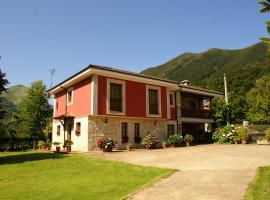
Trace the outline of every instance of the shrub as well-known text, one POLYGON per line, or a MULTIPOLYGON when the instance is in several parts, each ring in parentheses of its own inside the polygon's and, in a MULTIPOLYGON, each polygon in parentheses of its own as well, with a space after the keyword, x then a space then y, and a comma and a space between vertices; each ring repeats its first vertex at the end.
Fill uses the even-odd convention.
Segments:
POLYGON ((43 141, 38 141, 38 147, 40 148, 44 148, 45 142, 43 141))
POLYGON ((191 143, 194 139, 192 135, 188 134, 187 133, 184 137, 184 142, 189 143, 191 143))
POLYGON ((243 126, 238 126, 240 127, 236 127, 236 131, 235 131, 237 135, 238 135, 240 140, 248 140, 249 137, 248 128, 243 126))
POLYGON ((115 147, 116 141, 115 142, 112 138, 102 137, 97 140, 97 144, 100 149, 106 149, 115 147))
POLYGON ((213 139, 215 143, 222 144, 232 144, 234 142, 235 136, 235 131, 233 131, 231 126, 226 126, 222 128, 217 128, 214 133, 213 132, 212 139, 213 139))
POLYGON ((149 149, 151 148, 155 148, 157 146, 155 145, 159 143, 159 140, 156 136, 149 134, 145 136, 142 141, 142 144, 146 146, 145 147, 149 149))
POLYGON ((56 146, 58 146, 62 143, 58 142, 53 142, 52 144, 56 146))
POLYGON ((170 135, 167 140, 167 144, 169 145, 173 145, 178 146, 182 144, 183 142, 183 137, 178 134, 172 134, 174 135, 170 135))
POLYGON ((269 142, 270 140, 270 128, 268 128, 265 132, 265 137, 269 142))

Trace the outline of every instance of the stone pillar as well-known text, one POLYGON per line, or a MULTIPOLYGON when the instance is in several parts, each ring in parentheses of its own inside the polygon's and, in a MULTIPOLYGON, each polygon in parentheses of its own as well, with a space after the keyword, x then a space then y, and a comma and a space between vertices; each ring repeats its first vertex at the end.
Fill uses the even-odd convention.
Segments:
POLYGON ((176 96, 176 105, 177 121, 177 125, 178 123, 177 130, 177 134, 178 132, 181 136, 182 134, 182 119, 181 104, 181 94, 180 89, 178 92, 177 90, 175 94, 176 96))

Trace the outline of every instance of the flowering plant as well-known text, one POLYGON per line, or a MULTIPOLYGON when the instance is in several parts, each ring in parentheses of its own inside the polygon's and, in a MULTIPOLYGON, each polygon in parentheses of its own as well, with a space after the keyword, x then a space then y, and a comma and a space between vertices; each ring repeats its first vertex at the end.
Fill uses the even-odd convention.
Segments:
POLYGON ((172 134, 174 135, 170 135, 167 140, 167 144, 170 145, 180 146, 183 142, 183 137, 181 135, 177 134, 172 134))
POLYGON ((270 128, 268 128, 265 132, 265 137, 269 142, 270 140, 270 128))
POLYGON ((100 149, 104 149, 113 148, 115 146, 116 142, 116 140, 115 142, 112 138, 102 137, 100 138, 98 138, 97 143, 97 144, 100 149))
POLYGON ((187 143, 191 143, 194 139, 192 135, 188 134, 187 133, 184 137, 184 141, 187 143))
POLYGON ((147 135, 143 138, 142 144, 144 144, 146 148, 151 149, 149 148, 154 148, 156 147, 156 143, 157 144, 160 142, 156 136, 149 134, 147 135))
POLYGON ((249 137, 248 128, 243 126, 239 126, 238 128, 237 126, 235 131, 237 135, 238 135, 240 140, 248 140, 249 137))
POLYGON ((217 128, 213 134, 212 137, 215 142, 221 144, 230 144, 234 143, 235 138, 236 134, 234 130, 233 130, 231 126, 226 126, 222 128, 217 128))

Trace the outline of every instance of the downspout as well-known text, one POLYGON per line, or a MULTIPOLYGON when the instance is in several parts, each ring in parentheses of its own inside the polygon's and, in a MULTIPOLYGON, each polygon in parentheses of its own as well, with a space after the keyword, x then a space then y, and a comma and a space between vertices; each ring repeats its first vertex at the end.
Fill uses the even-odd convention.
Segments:
POLYGON ((179 89, 176 93, 175 98, 176 111, 177 125, 177 131, 181 136, 182 134, 182 122, 180 122, 181 118, 182 118, 181 103, 181 84, 179 81, 178 84, 177 84, 179 88, 179 89), (177 92, 179 93, 179 102, 177 102, 177 92), (178 110, 179 108, 179 112, 178 114, 178 110), (179 104, 179 106, 176 105, 179 104))
MULTIPOLYGON (((65 113, 67 113, 67 89, 65 87, 61 86, 60 87, 64 89, 65 92, 66 90, 65 104, 65 113)), ((64 129, 64 139, 63 144, 64 144, 66 136, 66 118, 64 118, 63 131, 64 129)))

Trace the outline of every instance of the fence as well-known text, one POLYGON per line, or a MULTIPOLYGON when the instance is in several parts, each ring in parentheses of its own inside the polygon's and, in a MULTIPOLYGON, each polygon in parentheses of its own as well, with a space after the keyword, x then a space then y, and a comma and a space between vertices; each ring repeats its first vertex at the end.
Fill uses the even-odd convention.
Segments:
POLYGON ((34 146, 37 147, 37 140, 32 138, 0 138, 0 151, 15 150, 23 150, 32 149, 34 146))

